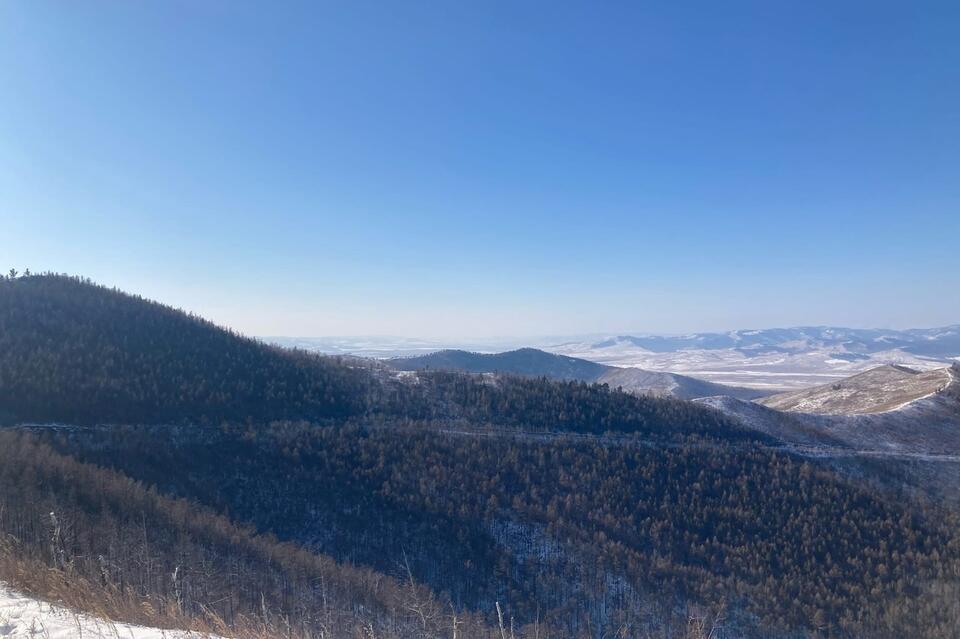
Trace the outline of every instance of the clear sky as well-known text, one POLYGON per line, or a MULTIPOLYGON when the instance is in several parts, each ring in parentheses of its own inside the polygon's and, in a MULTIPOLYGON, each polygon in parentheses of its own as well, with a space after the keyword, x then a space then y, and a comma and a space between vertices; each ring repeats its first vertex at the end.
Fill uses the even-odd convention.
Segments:
POLYGON ((436 338, 636 331, 671 332, 809 324, 899 327, 960 323, 960 2, 944 2, 430 2, 85 1, 0 1, 0 266, 81 274, 194 311, 248 333, 264 335, 400 335, 436 338))

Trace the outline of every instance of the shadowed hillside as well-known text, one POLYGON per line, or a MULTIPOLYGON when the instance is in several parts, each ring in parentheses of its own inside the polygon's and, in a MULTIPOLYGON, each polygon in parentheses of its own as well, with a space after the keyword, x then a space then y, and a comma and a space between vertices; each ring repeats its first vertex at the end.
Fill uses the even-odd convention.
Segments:
POLYGON ((83 425, 101 423, 263 423, 275 420, 321 421, 372 415, 422 419, 463 419, 478 423, 581 432, 640 432, 667 437, 698 433, 737 438, 745 436, 734 423, 694 405, 618 393, 600 385, 508 377, 494 383, 466 374, 432 370, 406 380, 391 379, 372 362, 332 358, 268 346, 174 309, 77 278, 45 275, 0 280, 0 423, 62 423, 83 425))
POLYGON ((353 415, 365 410, 370 375, 348 367, 336 359, 273 348, 218 327, 198 317, 77 278, 55 275, 43 275, 0 280, 0 420, 79 423, 236 421, 284 418, 315 419, 353 415))
MULTIPOLYGON (((436 636, 448 621, 438 613, 445 604, 422 586, 399 581, 373 571, 338 564, 329 557, 312 553, 295 544, 280 544, 270 535, 260 535, 192 502, 165 497, 124 475, 62 456, 26 434, 0 431, 0 579, 22 590, 109 618, 169 628, 197 629, 230 636, 307 638, 320 636, 351 637, 367 632, 390 638, 436 636), (410 614, 412 605, 432 612, 428 625, 410 614)), ((463 637, 488 637, 492 634, 471 615, 461 615, 463 637)))
POLYGON ((440 370, 399 373, 368 364, 315 357, 264 346, 162 305, 66 277, 41 276, 0 282, 2 334, 0 405, 10 421, 62 423, 19 426, 43 441, 11 435, 0 442, 0 528, 6 532, 0 576, 45 597, 81 589, 85 607, 127 610, 146 600, 178 624, 169 599, 179 597, 188 619, 199 618, 208 602, 234 606, 215 611, 243 627, 259 600, 263 624, 282 616, 316 628, 316 610, 340 609, 341 629, 323 636, 406 637, 486 636, 545 637, 689 637, 689 619, 723 610, 730 637, 804 636, 830 626, 835 637, 940 637, 956 626, 960 547, 952 514, 894 499, 801 458, 764 445, 774 440, 742 427, 719 411, 687 401, 631 395, 602 384, 514 375, 477 375, 440 370), (360 592, 323 600, 326 579, 353 579, 358 574, 360 592), (472 618, 477 635, 456 624, 472 618), (334 562, 363 566, 357 574, 334 562))
POLYGON ((730 637, 787 637, 789 630, 811 629, 815 619, 831 622, 841 637, 939 637, 960 618, 960 610, 948 593, 957 591, 960 553, 953 520, 885 497, 801 459, 759 448, 692 444, 657 447, 629 438, 534 436, 466 432, 441 424, 315 428, 306 424, 276 424, 264 429, 103 429, 48 434, 53 445, 81 458, 145 480, 329 555, 390 572, 407 560, 416 577, 467 608, 491 613, 496 600, 520 625, 546 619, 561 630, 554 637, 591 637, 597 627, 613 632, 624 623, 634 624, 633 638, 687 635, 665 630, 673 605, 714 611, 726 604, 730 637))

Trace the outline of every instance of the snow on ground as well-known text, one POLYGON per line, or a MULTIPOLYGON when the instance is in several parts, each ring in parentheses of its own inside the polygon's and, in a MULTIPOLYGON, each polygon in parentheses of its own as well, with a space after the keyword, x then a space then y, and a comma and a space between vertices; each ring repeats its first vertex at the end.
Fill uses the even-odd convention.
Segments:
POLYGON ((5 639, 184 639, 216 638, 208 635, 115 623, 84 614, 22 595, 0 583, 0 638, 5 639))
POLYGON ((876 369, 840 382, 836 390, 830 387, 791 393, 755 402, 746 402, 727 397, 708 398, 696 401, 721 411, 741 421, 745 426, 771 435, 790 445, 839 448, 874 454, 888 454, 955 463, 960 460, 960 399, 950 392, 944 392, 950 375, 949 383, 960 384, 960 378, 945 369, 925 373, 903 374, 898 388, 896 371, 876 369), (825 397, 829 400, 815 404, 804 400, 806 394, 825 397), (845 385, 859 391, 854 396, 843 395, 845 385), (786 410, 781 410, 784 399, 788 400, 786 410), (777 410, 763 404, 775 403, 777 410))
POLYGON ((758 401, 771 408, 803 413, 826 414, 873 414, 902 409, 916 401, 934 396, 955 381, 949 367, 922 372, 898 366, 882 366, 827 385, 774 395, 758 401))
POLYGON ((287 338, 262 338, 268 342, 331 354, 348 354, 376 358, 418 355, 444 349, 457 349, 485 353, 496 353, 523 347, 530 347, 612 366, 675 373, 726 385, 749 387, 773 392, 800 389, 827 383, 884 365, 901 365, 923 371, 942 367, 960 359, 960 325, 930 329, 893 330, 853 329, 838 327, 802 327, 675 335, 592 335, 486 339, 427 340, 392 337, 287 338))
POLYGON ((831 382, 883 365, 902 365, 921 370, 944 367, 944 360, 921 357, 896 349, 865 354, 848 353, 836 348, 816 348, 795 352, 742 350, 737 348, 687 349, 665 352, 654 352, 630 344, 614 343, 600 347, 592 344, 568 344, 544 350, 618 367, 635 367, 653 371, 667 371, 723 384, 773 390, 794 390, 831 382))

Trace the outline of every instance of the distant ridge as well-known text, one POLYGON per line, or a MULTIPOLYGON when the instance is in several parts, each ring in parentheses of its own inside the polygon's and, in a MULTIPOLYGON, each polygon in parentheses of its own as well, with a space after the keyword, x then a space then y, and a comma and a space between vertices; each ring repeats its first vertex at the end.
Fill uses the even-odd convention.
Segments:
POLYGON ((902 365, 884 365, 843 379, 836 382, 798 391, 781 393, 759 400, 761 404, 778 410, 819 414, 833 414, 842 415, 882 413, 902 407, 916 400, 943 390, 955 381, 950 368, 944 368, 921 372, 902 365))
POLYGON ((392 359, 387 362, 393 369, 410 371, 426 369, 451 370, 474 373, 503 373, 527 376, 542 376, 562 380, 595 381, 612 367, 577 358, 553 354, 533 348, 522 348, 515 350, 493 354, 479 353, 453 349, 447 349, 424 355, 392 359))
POLYGON ((960 455, 960 363, 950 367, 921 372, 897 365, 883 366, 825 385, 802 391, 778 394, 751 403, 728 398, 709 398, 698 401, 739 420, 743 425, 791 444, 826 446, 840 446, 851 449, 918 455, 960 455))
POLYGON ((411 371, 428 369, 451 370, 474 373, 498 373, 599 383, 637 395, 665 396, 681 399, 692 399, 720 395, 725 395, 746 400, 756 399, 767 394, 760 390, 722 385, 668 372, 657 372, 634 368, 622 368, 604 365, 578 358, 555 354, 532 348, 524 348, 501 353, 489 354, 450 349, 424 355, 387 360, 388 365, 397 370, 411 371))
POLYGON ((676 336, 634 336, 626 335, 590 337, 542 347, 547 351, 588 360, 607 365, 676 373, 727 385, 751 387, 780 392, 804 389, 827 383, 883 365, 904 365, 922 371, 947 366, 960 359, 960 325, 936 328, 900 330, 858 329, 824 326, 731 331, 727 333, 705 333, 676 336))
POLYGON ((960 324, 934 328, 898 330, 890 329, 862 329, 828 326, 808 326, 730 331, 725 333, 697 333, 685 335, 616 335, 590 344, 590 348, 601 349, 624 344, 659 353, 688 349, 718 350, 731 348, 752 351, 772 350, 786 352, 796 352, 804 350, 812 344, 826 345, 838 350, 845 350, 852 353, 868 354, 898 348, 906 352, 918 355, 947 357, 960 354, 960 324))
POLYGON ((725 385, 675 373, 652 371, 636 368, 624 368, 610 367, 597 381, 631 393, 674 397, 680 399, 696 399, 714 396, 726 396, 744 400, 752 400, 766 396, 768 391, 757 389, 725 385))

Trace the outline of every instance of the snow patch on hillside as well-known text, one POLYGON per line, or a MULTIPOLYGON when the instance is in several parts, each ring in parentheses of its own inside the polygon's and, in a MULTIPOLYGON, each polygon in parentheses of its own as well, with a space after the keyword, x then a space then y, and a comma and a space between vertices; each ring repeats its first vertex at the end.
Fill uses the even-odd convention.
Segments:
POLYGON ((108 621, 35 599, 16 592, 0 582, 0 638, 5 639, 192 639, 217 639, 210 635, 138 626, 108 621))

